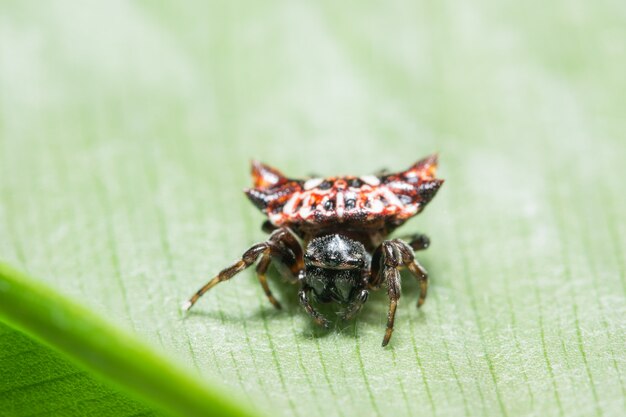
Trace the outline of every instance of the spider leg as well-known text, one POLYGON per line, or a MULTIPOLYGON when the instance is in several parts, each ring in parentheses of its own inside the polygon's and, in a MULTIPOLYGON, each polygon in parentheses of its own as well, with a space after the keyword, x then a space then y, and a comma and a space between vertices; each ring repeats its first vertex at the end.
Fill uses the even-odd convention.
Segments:
POLYGON ((269 249, 269 244, 266 242, 262 242, 254 245, 243 254, 240 260, 236 262, 232 265, 224 269, 202 287, 187 301, 182 306, 183 310, 187 311, 193 306, 202 295, 219 283, 228 280, 254 263, 260 255, 269 249))
POLYGON ((407 236, 403 236, 401 239, 407 241, 409 246, 415 251, 423 250, 427 249, 430 245, 430 239, 427 235, 419 233, 415 233, 407 236))
POLYGON ((298 242, 292 234, 287 229, 279 229, 271 235, 269 240, 270 246, 270 250, 262 255, 261 259, 257 265, 256 271, 257 277, 269 301, 278 309, 282 308, 280 304, 273 295, 267 282, 266 275, 267 269, 273 260, 279 272, 286 278, 291 281, 296 281, 296 277, 302 268, 302 250, 298 242))
POLYGON ((310 315, 317 324, 325 328, 330 328, 330 322, 320 313, 311 305, 309 294, 312 289, 313 288, 303 285, 299 291, 299 299, 301 304, 304 308, 306 312, 310 315))
POLYGON ((277 308, 281 308, 279 304, 270 291, 265 275, 271 261, 273 260, 286 265, 289 269, 290 274, 294 274, 302 263, 302 251, 299 244, 287 229, 278 229, 271 235, 267 241, 255 244, 246 251, 239 260, 232 265, 224 269, 202 287, 187 301, 182 306, 183 310, 187 311, 197 302, 199 298, 209 290, 221 282, 227 281, 237 274, 250 266, 260 257, 262 258, 257 267, 257 275, 260 283, 270 302, 277 308))
POLYGON ((363 305, 367 300, 369 295, 369 290, 363 288, 356 297, 354 301, 350 304, 342 314, 341 317, 344 320, 349 320, 357 314, 361 309, 363 305))
POLYGON ((418 279, 420 286, 420 296, 417 305, 419 307, 423 304, 427 294, 428 282, 428 276, 426 271, 415 259, 411 246, 399 239, 383 241, 380 248, 376 250, 374 255, 373 260, 377 261, 378 265, 373 263, 372 270, 374 279, 370 282, 370 287, 378 288, 383 282, 387 285, 388 294, 390 302, 388 314, 387 327, 382 345, 385 346, 388 344, 393 332, 396 309, 400 296, 400 276, 399 269, 404 266, 418 279))
POLYGON ((353 301, 346 308, 341 315, 342 320, 348 320, 355 316, 361 309, 363 305, 367 300, 369 295, 369 290, 366 288, 367 284, 370 279, 370 271, 366 269, 363 272, 363 285, 365 288, 361 289, 360 291, 353 301))
POLYGON ((266 220, 262 225, 261 227, 262 231, 263 231, 269 234, 273 232, 273 231, 277 229, 277 227, 272 224, 269 220, 266 220))
POLYGON ((417 304, 417 308, 420 308, 424 303, 427 295, 429 282, 428 275, 427 271, 423 267, 415 258, 408 266, 409 271, 415 276, 419 283, 420 287, 420 295, 417 304))
POLYGON ((390 304, 389 306, 386 329, 382 344, 383 347, 389 343, 394 329, 395 316, 398 302, 401 294, 401 285, 399 269, 400 265, 400 259, 392 241, 386 241, 382 243, 382 277, 384 282, 387 286, 387 290, 390 304))
POLYGON ((286 268, 279 269, 279 272, 286 278, 293 283, 297 282, 300 271, 304 269, 304 255, 303 250, 299 242, 287 228, 280 228, 272 233, 269 239, 282 249, 276 253, 275 259, 279 265, 284 265, 286 268))
POLYGON ((273 295, 271 291, 267 282, 266 273, 269 266, 271 262, 271 256, 264 254, 261 259, 257 265, 256 271, 257 277, 263 289, 265 294, 272 305, 277 309, 281 309, 282 307, 278 301, 273 295))
POLYGON ((424 267, 416 260, 412 249, 411 251, 410 242, 408 245, 400 239, 395 239, 391 241, 395 244, 402 259, 402 263, 407 267, 413 276, 417 279, 420 286, 420 295, 417 304, 418 308, 422 306, 427 295, 429 281, 428 280, 428 274, 424 267))

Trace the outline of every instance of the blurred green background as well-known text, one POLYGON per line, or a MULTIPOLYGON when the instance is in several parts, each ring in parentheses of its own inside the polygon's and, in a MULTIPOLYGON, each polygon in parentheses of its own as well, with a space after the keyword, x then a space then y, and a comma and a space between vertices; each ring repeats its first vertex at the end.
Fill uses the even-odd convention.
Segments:
MULTIPOLYGON (((1 1, 0 6, 0 257, 133 334, 201 378, 221 385, 239 400, 271 416, 622 416, 626 409, 626 280, 624 244, 626 232, 626 4, 622 1, 339 1, 188 1, 1 1), (392 343, 386 350, 380 347, 388 308, 384 290, 372 297, 356 321, 318 333, 297 304, 295 293, 274 274, 271 284, 287 309, 274 312, 250 270, 206 295, 185 321, 177 308, 201 284, 265 235, 259 230, 263 217, 240 192, 249 182, 249 159, 261 159, 291 176, 371 173, 383 167, 398 170, 437 150, 440 154, 440 175, 447 181, 427 210, 399 231, 428 233, 434 244, 418 257, 431 274, 431 293, 422 311, 416 311, 417 285, 406 275, 392 343)), ((0 416, 51 415, 151 415, 153 410, 8 326, 0 330, 0 416)))

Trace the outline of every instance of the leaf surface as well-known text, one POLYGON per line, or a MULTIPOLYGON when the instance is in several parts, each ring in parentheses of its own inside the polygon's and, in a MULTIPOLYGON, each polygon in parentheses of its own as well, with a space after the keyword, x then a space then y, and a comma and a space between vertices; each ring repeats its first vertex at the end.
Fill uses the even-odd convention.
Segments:
MULTIPOLYGON (((33 282, 22 274, 0 263, 0 319, 33 336, 40 341, 57 349, 79 364, 123 389, 157 407, 174 415, 187 416, 206 416, 213 415, 243 417, 253 415, 228 400, 223 393, 205 388, 131 337, 109 326, 97 317, 57 295, 51 290, 33 282)), ((51 414, 64 414, 80 412, 86 415, 128 412, 127 408, 140 406, 110 390, 73 366, 66 366, 58 356, 34 343, 28 343, 25 338, 3 326, 3 376, 1 389, 5 413, 18 414, 24 410, 18 399, 25 405, 37 395, 48 394, 49 398, 40 398, 36 405, 51 414), (54 388, 71 395, 71 405, 63 403, 66 398, 54 396, 54 388), (78 395, 95 396, 95 398, 79 398, 78 395), (97 403, 106 403, 106 409, 97 410, 104 407, 97 403), (39 361, 39 368, 32 366, 39 361)), ((143 414, 150 410, 138 410, 143 414)))
MULTIPOLYGON (((2 2, 0 12, 0 257, 174 360, 184 363, 209 384, 216 382, 262 412, 276 416, 491 415, 620 416, 626 407, 626 294, 624 160, 626 154, 624 8, 610 0, 583 4, 561 0, 549 3, 445 2, 194 2, 183 5, 161 2, 2 2), (253 158, 271 164, 290 176, 372 173, 384 167, 397 171, 438 150, 444 186, 425 211, 397 232, 425 232, 433 245, 417 256, 432 276, 430 294, 421 312, 416 310, 417 284, 405 274, 395 333, 388 349, 380 348, 388 309, 385 291, 374 293, 357 319, 321 333, 299 308, 295 290, 271 273, 270 284, 286 309, 274 312, 250 270, 215 288, 182 320, 178 309, 181 302, 253 243, 263 240, 262 217, 240 191, 249 184, 249 161, 253 158)), ((72 391, 60 390, 56 397, 71 396, 72 391)))

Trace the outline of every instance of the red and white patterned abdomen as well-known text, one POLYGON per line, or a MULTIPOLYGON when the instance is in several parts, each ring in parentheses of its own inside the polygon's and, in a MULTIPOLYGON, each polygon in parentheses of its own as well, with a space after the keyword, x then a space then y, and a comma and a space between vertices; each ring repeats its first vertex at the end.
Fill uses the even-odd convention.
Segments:
POLYGON ((351 176, 320 178, 301 180, 288 179, 273 168, 254 162, 252 171, 255 187, 245 191, 250 200, 267 215, 271 223, 277 226, 317 225, 348 224, 363 225, 383 219, 395 223, 400 223, 419 213, 434 196, 443 181, 434 177, 437 162, 435 155, 420 161, 407 170, 399 173, 379 176, 367 176, 357 177, 351 176))

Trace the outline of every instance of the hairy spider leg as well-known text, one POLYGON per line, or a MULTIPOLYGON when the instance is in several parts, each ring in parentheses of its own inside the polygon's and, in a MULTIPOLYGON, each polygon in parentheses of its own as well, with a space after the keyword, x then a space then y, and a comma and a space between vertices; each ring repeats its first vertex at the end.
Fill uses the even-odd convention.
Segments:
MULTIPOLYGON (((420 288, 420 295, 417 304, 417 308, 419 308, 424 304, 427 294, 429 281, 428 280, 428 274, 424 267, 419 263, 410 247, 406 243, 399 239, 394 239, 392 242, 396 244, 402 259, 402 263, 408 268, 411 273, 418 281, 420 288)), ((411 245, 412 242, 408 244, 411 245)))
POLYGON ((409 246, 415 251, 426 250, 430 245, 430 239, 426 234, 416 233, 403 237, 402 236, 402 240, 407 241, 409 246))
POLYGON ((424 302, 427 294, 428 284, 428 275, 426 271, 416 260, 411 246, 399 239, 385 240, 375 252, 372 264, 372 275, 373 279, 369 286, 373 288, 379 288, 383 282, 387 285, 388 293, 390 302, 388 314, 387 327, 383 341, 381 346, 386 346, 389 342, 393 333, 396 309, 401 293, 400 275, 399 270, 402 267, 407 267, 412 274, 416 277, 420 285, 420 294, 417 305, 418 309, 424 302))
POLYGON ((282 308, 280 304, 273 295, 267 282, 266 275, 267 270, 272 260, 281 265, 287 266, 288 270, 280 267, 279 271, 285 278, 291 281, 295 281, 300 271, 303 267, 303 251, 297 239, 285 228, 281 228, 274 232, 270 237, 270 244, 274 245, 270 251, 264 252, 257 266, 256 271, 257 277, 269 301, 278 309, 282 308))
POLYGON ((281 305, 272 293, 267 282, 266 273, 272 259, 270 254, 264 252, 256 268, 256 274, 259 281, 263 289, 265 294, 272 305, 277 309, 281 309, 283 307, 281 305))
POLYGON ((355 316, 361 309, 363 305, 368 299, 369 293, 368 289, 362 289, 356 297, 354 301, 350 303, 341 316, 342 320, 349 320, 355 316))
MULTIPOLYGON (((187 301, 182 306, 183 310, 187 311, 197 302, 199 298, 209 290, 221 282, 227 281, 240 272, 252 265, 260 256, 261 259, 256 269, 257 276, 262 287, 268 299, 276 308, 280 309, 281 305, 272 294, 266 279, 266 272, 272 260, 285 265, 291 276, 287 277, 294 281, 303 265, 303 261, 302 250, 299 243, 286 228, 281 228, 272 233, 267 241, 255 244, 246 251, 239 260, 232 265, 224 269, 202 287, 187 301)), ((285 273, 285 268, 280 268, 281 273, 285 273)))
POLYGON ((360 311, 364 304, 367 300, 369 295, 369 291, 367 288, 368 283, 370 280, 370 269, 363 269, 363 283, 365 288, 362 289, 351 303, 347 307, 340 317, 344 320, 348 320, 352 318, 360 311))
POLYGON ((330 328, 330 321, 326 318, 313 307, 310 301, 309 293, 311 292, 312 288, 304 284, 299 291, 298 295, 301 304, 305 310, 313 319, 317 324, 325 328, 330 328))

